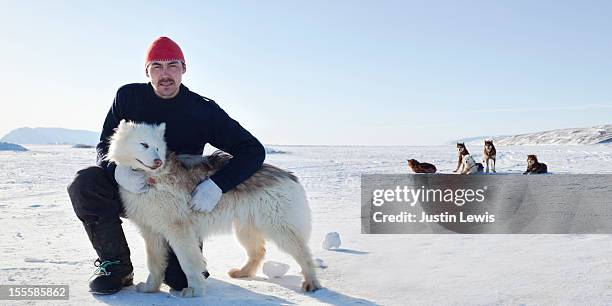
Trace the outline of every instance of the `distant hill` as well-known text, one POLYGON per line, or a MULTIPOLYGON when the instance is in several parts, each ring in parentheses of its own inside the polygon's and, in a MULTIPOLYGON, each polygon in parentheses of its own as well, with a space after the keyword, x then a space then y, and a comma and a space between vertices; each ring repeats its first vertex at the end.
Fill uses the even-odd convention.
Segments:
POLYGON ((476 136, 474 137, 462 138, 448 142, 447 144, 455 145, 457 143, 481 143, 486 139, 490 139, 495 137, 487 136, 476 136))
POLYGON ((4 142, 0 142, 0 151, 28 151, 27 149, 17 144, 4 142))
POLYGON ((264 146, 264 147, 266 154, 286 154, 287 152, 274 148, 268 146, 264 146))
MULTIPOLYGON (((486 137, 494 139, 496 145, 513 145, 566 144, 603 144, 612 143, 612 124, 583 128, 572 128, 551 130, 539 132, 508 136, 486 137)), ((481 143, 485 137, 475 137, 471 138, 466 138, 467 142, 476 143, 481 143)))
POLYGON ((78 144, 76 144, 71 147, 73 148, 83 149, 96 148, 96 146, 94 145, 78 144))
MULTIPOLYGON (((95 146, 99 140, 99 133, 85 130, 75 130, 60 128, 31 128, 25 127, 13 130, 3 137, 0 140, 1 141, 19 144, 35 144, 39 145, 52 144, 66 144, 73 145, 73 148, 95 148, 95 146)), ((265 146, 266 154, 283 154, 288 152, 265 146)))
POLYGON ((98 143, 100 133, 83 130, 75 130, 60 128, 33 128, 25 127, 13 130, 0 139, 0 141, 22 144, 79 144, 94 145, 98 143))
POLYGON ((552 130, 540 132, 510 136, 496 138, 498 144, 503 145, 518 145, 541 144, 599 144, 612 142, 612 124, 583 128, 573 128, 552 130))

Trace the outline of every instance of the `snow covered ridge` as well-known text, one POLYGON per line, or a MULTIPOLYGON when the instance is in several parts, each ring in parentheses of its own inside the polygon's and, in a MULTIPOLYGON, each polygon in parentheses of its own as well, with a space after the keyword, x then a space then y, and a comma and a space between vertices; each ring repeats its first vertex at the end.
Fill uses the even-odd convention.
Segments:
POLYGON ((608 125, 603 125, 586 128, 575 128, 561 129, 511 136, 507 136, 496 138, 496 144, 503 145, 520 145, 543 144, 595 144, 612 143, 612 124, 608 125))
POLYGON ((6 142, 0 142, 0 151, 28 151, 27 149, 17 144, 10 143, 6 142))
POLYGON ((574 128, 560 129, 524 134, 509 136, 479 137, 465 138, 456 142, 465 142, 471 144, 482 144, 484 139, 494 139, 496 145, 563 145, 568 144, 573 145, 612 144, 612 124, 583 128, 574 128))
POLYGON ((78 144, 95 145, 99 140, 99 133, 85 130, 75 130, 60 128, 35 128, 23 127, 12 131, 0 139, 0 141, 9 142, 20 144, 38 144, 42 145, 49 144, 78 144))

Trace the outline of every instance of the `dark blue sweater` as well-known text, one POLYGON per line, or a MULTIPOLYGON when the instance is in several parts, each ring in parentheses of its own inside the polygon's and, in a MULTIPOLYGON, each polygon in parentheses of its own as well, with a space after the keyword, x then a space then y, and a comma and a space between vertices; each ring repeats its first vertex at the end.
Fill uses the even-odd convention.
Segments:
POLYGON ((260 168, 265 158, 265 150, 261 143, 238 123, 227 115, 214 101, 192 92, 182 84, 178 95, 171 99, 162 99, 155 94, 150 83, 124 85, 118 90, 112 106, 105 120, 100 140, 97 146, 97 164, 105 169, 110 179, 116 183, 114 176, 115 165, 104 161, 102 157, 108 153, 109 138, 122 119, 153 124, 166 123, 165 139, 167 143, 168 150, 180 154, 192 154, 203 155, 204 146, 208 143, 234 156, 228 164, 211 178, 225 193, 248 178, 260 168))

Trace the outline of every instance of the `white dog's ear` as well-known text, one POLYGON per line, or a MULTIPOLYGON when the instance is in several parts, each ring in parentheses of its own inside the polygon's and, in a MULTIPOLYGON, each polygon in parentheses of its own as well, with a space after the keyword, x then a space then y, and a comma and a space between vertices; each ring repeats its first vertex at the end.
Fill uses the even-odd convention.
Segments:
POLYGON ((157 128, 158 133, 163 137, 165 133, 166 127, 166 123, 161 123, 157 128))
POLYGON ((125 130, 125 129, 127 126, 127 121, 124 120, 126 119, 121 119, 121 121, 119 121, 119 125, 116 128, 112 129, 116 131, 115 132, 121 131, 125 130))
POLYGON ((124 119, 122 119, 119 124, 116 130, 121 130, 119 131, 126 130, 134 125, 132 123, 127 121, 124 119))

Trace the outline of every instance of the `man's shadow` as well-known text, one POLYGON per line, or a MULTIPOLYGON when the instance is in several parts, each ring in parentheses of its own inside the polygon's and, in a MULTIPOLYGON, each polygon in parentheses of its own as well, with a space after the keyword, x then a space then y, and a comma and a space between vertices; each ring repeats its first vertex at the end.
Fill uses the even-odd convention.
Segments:
MULTIPOLYGON (((203 297, 191 298, 182 298, 178 296, 178 292, 169 293, 164 291, 156 293, 141 293, 136 291, 136 286, 132 286, 125 288, 118 293, 111 295, 93 295, 97 301, 110 305, 215 305, 284 305, 293 304, 292 302, 272 295, 267 295, 254 292, 239 286, 216 279, 209 278, 207 282, 207 288, 203 297)), ((162 286, 162 289, 167 288, 166 286, 162 286)))
MULTIPOLYGON (((257 293, 233 284, 213 278, 209 278, 207 282, 207 288, 204 296, 199 298, 182 298, 177 296, 177 291, 171 294, 167 292, 151 293, 141 293, 137 292, 135 286, 128 287, 116 294, 105 296, 101 295, 93 296, 99 301, 111 305, 154 305, 158 304, 169 305, 190 305, 203 303, 215 305, 223 304, 234 305, 241 305, 245 304, 254 305, 286 305, 295 303, 275 296, 257 293)), ((283 287, 319 300, 320 302, 335 305, 379 305, 364 299, 353 297, 325 288, 320 289, 312 293, 306 293, 301 290, 302 277, 295 275, 286 275, 280 278, 271 278, 257 277, 241 279, 244 281, 261 281, 278 285, 283 287)), ((331 251, 356 255, 364 255, 370 253, 368 252, 346 249, 332 249, 331 251)))
MULTIPOLYGON (((124 289, 120 292, 112 295, 94 295, 94 298, 99 302, 110 305, 195 305, 199 304, 214 305, 287 305, 295 303, 279 297, 257 293, 236 285, 209 277, 206 293, 203 297, 195 298, 182 298, 164 291, 156 293, 137 293, 135 285, 124 289)), ((320 289, 313 293, 305 293, 301 291, 301 287, 302 277, 295 275, 289 275, 281 278, 270 279, 258 277, 246 279, 244 281, 256 280, 278 285, 316 299, 324 303, 335 305, 378 305, 368 300, 352 297, 324 288, 320 289)))

